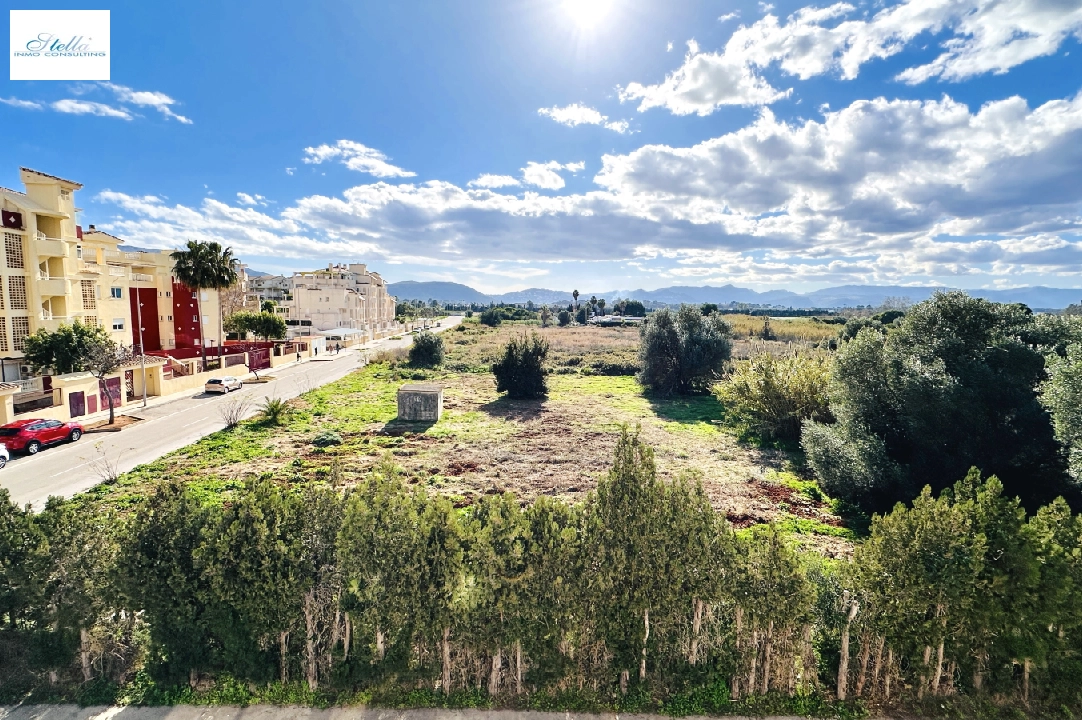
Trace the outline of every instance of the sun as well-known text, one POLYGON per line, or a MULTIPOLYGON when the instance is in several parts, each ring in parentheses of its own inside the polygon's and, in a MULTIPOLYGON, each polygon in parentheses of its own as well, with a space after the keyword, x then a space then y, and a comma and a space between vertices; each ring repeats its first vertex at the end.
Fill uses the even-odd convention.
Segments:
POLYGON ((565 0, 563 4, 564 9, 576 24, 582 29, 591 29, 597 26, 607 16, 614 0, 565 0))

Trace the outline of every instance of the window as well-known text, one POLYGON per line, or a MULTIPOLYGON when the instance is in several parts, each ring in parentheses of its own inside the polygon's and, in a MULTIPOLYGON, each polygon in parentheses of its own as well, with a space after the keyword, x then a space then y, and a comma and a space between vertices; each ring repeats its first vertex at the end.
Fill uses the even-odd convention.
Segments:
POLYGON ((110 287, 110 297, 114 299, 120 299, 123 297, 122 292, 122 287, 110 287))
POLYGON ((198 316, 193 315, 193 319, 192 322, 194 323, 198 323, 198 316))
POLYGON ((89 315, 84 317, 83 324, 92 327, 98 327, 99 324, 97 316, 93 315, 89 315))
POLYGON ((171 297, 171 291, 165 291, 165 297, 171 297))
POLYGON ((25 350, 25 342, 26 338, 29 334, 29 319, 26 317, 15 317, 10 319, 12 320, 12 330, 13 350, 17 352, 21 352, 25 350))
POLYGON ((83 310, 91 310, 96 309, 96 303, 97 291, 95 281, 91 280, 80 280, 81 287, 82 307, 83 310))
POLYGON ((0 352, 9 352, 9 343, 7 329, 7 318, 0 315, 0 352))
POLYGON ((77 245, 76 248, 76 258, 78 259, 82 259, 83 255, 83 250, 81 245, 77 245))
POLYGON ((61 189, 60 193, 61 197, 66 199, 71 197, 71 191, 68 189, 61 189))
POLYGON ((169 316, 166 316, 168 322, 173 322, 173 316, 171 315, 167 315, 169 316))
POLYGON ((7 268, 19 269, 24 268, 24 260, 22 239, 20 235, 12 233, 4 233, 5 242, 6 264, 7 268))
POLYGON ((204 315, 202 318, 202 321, 204 325, 209 324, 210 320, 208 315, 204 315))
POLYGON ((27 309, 26 279, 22 276, 10 276, 8 279, 8 286, 9 308, 15 310, 23 310, 27 309))
POLYGON ((124 318, 114 318, 112 322, 112 331, 121 331, 125 329, 125 322, 124 318))

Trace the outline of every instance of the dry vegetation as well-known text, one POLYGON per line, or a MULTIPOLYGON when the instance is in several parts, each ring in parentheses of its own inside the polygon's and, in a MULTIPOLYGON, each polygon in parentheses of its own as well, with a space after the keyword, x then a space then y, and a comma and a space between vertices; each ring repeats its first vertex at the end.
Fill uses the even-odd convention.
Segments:
POLYGON ((469 323, 464 330, 444 333, 448 360, 441 371, 417 371, 395 356, 373 357, 379 361, 341 380, 307 393, 293 403, 299 412, 282 428, 251 421, 207 438, 94 491, 104 500, 122 507, 145 495, 146 485, 174 475, 183 477, 209 496, 233 490, 251 477, 268 476, 288 481, 319 480, 339 485, 355 484, 389 451, 411 482, 453 497, 459 506, 470 504, 479 494, 512 491, 525 501, 543 494, 580 501, 607 470, 620 425, 640 426, 643 436, 656 450, 659 470, 666 478, 690 473, 700 478, 711 500, 738 528, 778 518, 831 554, 847 552, 847 533, 813 485, 797 480, 789 453, 742 444, 724 422, 724 410, 714 397, 647 398, 633 376, 639 335, 635 328, 534 328, 550 340, 550 393, 545 400, 519 401, 498 397, 488 366, 509 336, 532 329, 508 324, 494 330, 469 323), (402 383, 421 379, 445 386, 444 416, 436 425, 396 422, 396 390, 402 383), (312 441, 318 437, 334 439, 322 448, 312 441))

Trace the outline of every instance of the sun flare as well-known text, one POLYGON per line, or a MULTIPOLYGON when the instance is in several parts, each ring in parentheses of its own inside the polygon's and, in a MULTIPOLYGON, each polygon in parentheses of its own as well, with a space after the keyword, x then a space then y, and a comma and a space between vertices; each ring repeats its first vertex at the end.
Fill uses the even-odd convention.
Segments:
POLYGON ((568 14, 581 29, 592 29, 601 23, 608 14, 612 4, 612 0, 565 0, 563 6, 568 14))

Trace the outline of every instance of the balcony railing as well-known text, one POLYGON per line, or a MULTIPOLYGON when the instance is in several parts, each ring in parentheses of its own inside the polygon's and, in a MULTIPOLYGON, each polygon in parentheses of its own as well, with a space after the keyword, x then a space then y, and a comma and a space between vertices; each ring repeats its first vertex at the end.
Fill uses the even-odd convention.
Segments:
POLYGON ((56 241, 60 241, 60 239, 48 236, 44 232, 40 231, 35 231, 35 239, 39 241, 45 241, 49 240, 56 241))
POLYGON ((121 277, 125 275, 125 268, 120 266, 109 265, 109 276, 119 276, 121 277))
POLYGON ((101 266, 96 263, 83 260, 79 264, 79 271, 82 273, 88 273, 101 274, 102 271, 101 266))
POLYGON ((43 382, 41 377, 36 377, 23 380, 7 381, 20 386, 19 392, 43 392, 43 382))
POLYGON ((149 274, 141 273, 137 273, 133 272, 131 275, 131 282, 154 282, 154 276, 149 274))
POLYGON ((42 310, 40 314, 40 319, 43 321, 68 321, 68 316, 61 315, 57 315, 47 310, 42 310))

